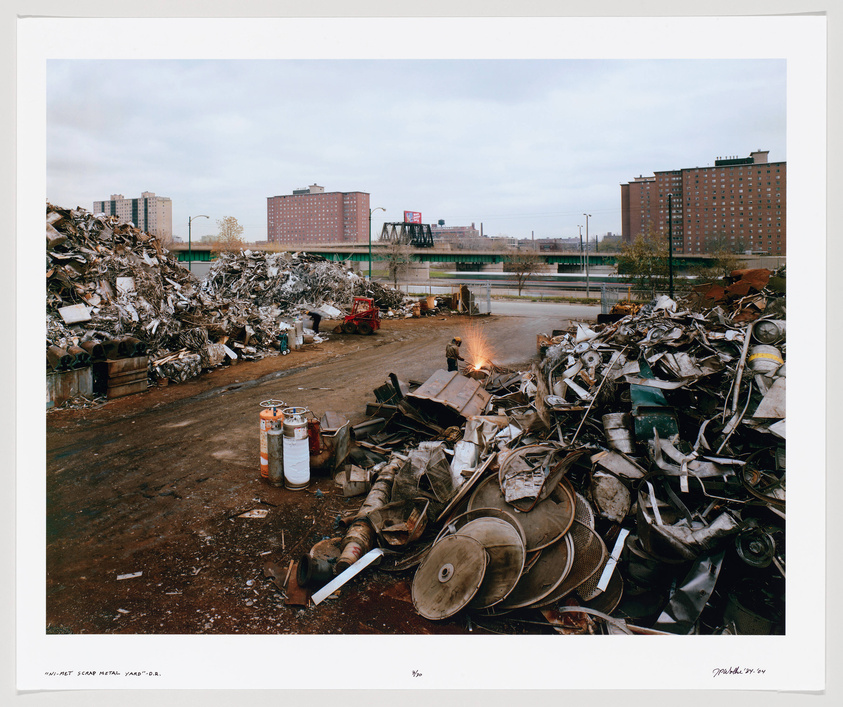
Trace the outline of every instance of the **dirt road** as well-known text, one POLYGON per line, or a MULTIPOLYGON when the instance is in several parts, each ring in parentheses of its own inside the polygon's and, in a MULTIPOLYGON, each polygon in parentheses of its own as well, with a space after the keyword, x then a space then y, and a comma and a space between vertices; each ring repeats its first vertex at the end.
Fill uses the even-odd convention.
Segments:
POLYGON ((77 633, 460 633, 466 630, 464 618, 432 623, 414 613, 408 590, 413 575, 372 571, 345 586, 339 598, 310 608, 287 606, 277 588, 262 573, 266 561, 285 568, 320 540, 337 534, 337 517, 360 506, 363 497, 344 499, 328 476, 314 475, 308 490, 296 492, 271 487, 259 479, 259 402, 271 398, 311 409, 318 416, 328 410, 346 415, 354 424, 365 419, 365 404, 392 371, 403 380, 424 380, 445 364, 444 347, 448 340, 475 325, 496 350, 495 362, 516 369, 527 366, 536 353, 536 333, 561 326, 540 316, 492 317, 470 320, 460 317, 387 320, 376 336, 338 336, 289 354, 215 370, 195 380, 116 400, 94 409, 51 411, 47 416, 47 631, 77 633), (236 516, 255 507, 270 510, 264 519, 244 519, 236 516))

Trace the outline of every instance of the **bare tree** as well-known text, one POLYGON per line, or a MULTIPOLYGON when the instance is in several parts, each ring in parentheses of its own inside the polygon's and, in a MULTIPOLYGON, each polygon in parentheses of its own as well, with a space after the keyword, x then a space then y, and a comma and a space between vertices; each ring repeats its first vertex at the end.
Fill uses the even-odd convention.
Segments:
POLYGON ((175 242, 173 237, 170 235, 163 234, 155 237, 162 248, 169 251, 172 250, 173 246, 175 242))
POLYGON ((714 263, 712 267, 714 271, 714 275, 718 277, 726 277, 730 275, 732 271, 738 268, 740 261, 737 255, 744 250, 744 242, 740 236, 737 240, 733 240, 724 233, 716 233, 708 238, 707 249, 714 258, 714 263))
POLYGON ((669 272, 669 250, 666 233, 660 231, 656 233, 650 225, 646 231, 636 236, 632 243, 622 245, 621 252, 617 260, 617 272, 639 288, 648 291, 653 297, 657 291, 666 289, 669 272))
POLYGON ((238 251, 244 244, 242 237, 244 229, 235 217, 231 216, 227 216, 222 219, 217 220, 218 233, 213 245, 214 252, 221 252, 238 251))
POLYGON ((413 261, 413 249, 411 245, 397 241, 389 244, 384 250, 389 272, 389 276, 393 282, 393 286, 397 287, 398 275, 405 270, 407 265, 413 261))
POLYGON ((519 297, 521 295, 523 287, 530 275, 534 274, 538 269, 541 259, 535 252, 527 251, 517 251, 506 257, 504 264, 504 270, 515 275, 519 297))

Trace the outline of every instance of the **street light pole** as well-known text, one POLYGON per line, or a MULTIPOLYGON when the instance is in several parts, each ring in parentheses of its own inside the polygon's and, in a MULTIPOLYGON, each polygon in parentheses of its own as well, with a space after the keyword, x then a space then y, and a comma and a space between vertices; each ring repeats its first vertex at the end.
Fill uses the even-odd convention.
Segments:
POLYGON ((377 207, 373 209, 369 209, 368 247, 369 253, 369 258, 368 277, 371 282, 372 276, 372 237, 371 228, 372 214, 376 211, 380 210, 385 212, 387 210, 382 207, 377 207))
POLYGON ((584 269, 584 255, 582 235, 582 225, 578 225, 579 232, 580 246, 580 255, 581 255, 580 259, 581 271, 585 270, 584 269))
POLYGON ((673 272, 673 263, 672 259, 673 251, 672 222, 672 194, 668 193, 668 223, 669 245, 669 257, 668 261, 669 273, 669 295, 672 300, 674 295, 673 272))
POLYGON ((189 237, 188 241, 189 245, 188 258, 189 271, 192 271, 192 249, 191 230, 192 220, 202 217, 209 218, 207 215, 196 215, 198 216, 189 217, 189 237))
POLYGON ((586 247, 585 258, 587 290, 586 295, 587 299, 590 298, 589 264, 588 246, 589 242, 588 232, 589 224, 588 220, 592 215, 585 213, 583 214, 586 218, 586 237, 585 241, 586 247))

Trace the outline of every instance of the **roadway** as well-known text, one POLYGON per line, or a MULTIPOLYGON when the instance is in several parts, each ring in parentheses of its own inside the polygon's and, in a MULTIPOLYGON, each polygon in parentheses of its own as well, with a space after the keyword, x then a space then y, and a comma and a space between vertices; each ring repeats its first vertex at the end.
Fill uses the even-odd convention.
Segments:
POLYGON ((537 318, 549 321, 566 320, 594 320, 601 311, 600 305, 590 305, 559 303, 501 300, 491 299, 491 314, 500 316, 537 318))

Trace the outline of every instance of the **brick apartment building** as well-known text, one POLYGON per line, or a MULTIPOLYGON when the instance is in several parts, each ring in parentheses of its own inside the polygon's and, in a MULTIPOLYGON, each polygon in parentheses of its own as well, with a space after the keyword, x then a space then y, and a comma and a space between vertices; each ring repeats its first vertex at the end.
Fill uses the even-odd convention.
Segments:
POLYGON ((291 195, 267 197, 267 236, 269 242, 282 244, 359 243, 368 241, 370 197, 366 192, 325 192, 324 187, 314 184, 306 188, 294 190, 291 195))
POLYGON ((716 159, 713 167, 681 169, 655 172, 651 177, 639 177, 621 187, 623 241, 628 244, 639 234, 648 230, 668 232, 668 194, 672 194, 672 227, 674 253, 707 254, 725 244, 735 252, 761 252, 773 255, 786 255, 786 162, 768 162, 768 151, 755 151, 747 158, 716 159))
POLYGON ((109 200, 93 202, 93 213, 101 213, 117 216, 120 221, 134 224, 138 229, 156 236, 160 239, 172 239, 172 203, 170 198, 157 196, 152 192, 142 192, 141 197, 127 199, 121 194, 112 194, 109 200))

